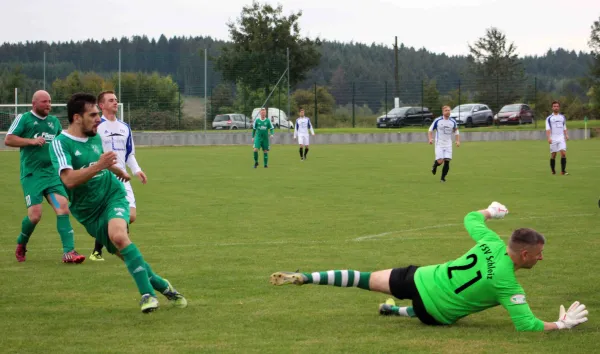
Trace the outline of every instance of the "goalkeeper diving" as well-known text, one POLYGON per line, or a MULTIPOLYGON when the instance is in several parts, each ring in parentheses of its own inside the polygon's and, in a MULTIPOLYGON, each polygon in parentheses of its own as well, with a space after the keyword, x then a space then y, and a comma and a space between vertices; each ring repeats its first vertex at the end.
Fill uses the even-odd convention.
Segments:
POLYGON ((389 269, 373 272, 362 272, 351 270, 334 270, 310 273, 276 272, 271 275, 271 283, 275 285, 292 284, 300 285, 307 284, 330 285, 341 287, 357 287, 363 289, 392 295, 399 299, 412 299, 412 306, 402 307, 396 306, 394 299, 389 299, 379 307, 379 314, 416 317, 423 323, 429 325, 451 325, 466 316, 500 305, 506 309, 517 331, 534 331, 570 329, 587 321, 588 309, 576 300, 567 310, 560 304, 558 320, 551 322, 546 322, 539 319, 533 314, 528 304, 524 290, 516 278, 515 271, 519 269, 531 269, 542 259, 545 242, 545 237, 533 229, 520 228, 513 231, 507 246, 499 236, 485 225, 488 219, 503 219, 508 213, 508 208, 497 202, 492 202, 487 209, 470 212, 464 217, 464 224, 467 231, 476 244, 461 257, 442 264, 389 269))

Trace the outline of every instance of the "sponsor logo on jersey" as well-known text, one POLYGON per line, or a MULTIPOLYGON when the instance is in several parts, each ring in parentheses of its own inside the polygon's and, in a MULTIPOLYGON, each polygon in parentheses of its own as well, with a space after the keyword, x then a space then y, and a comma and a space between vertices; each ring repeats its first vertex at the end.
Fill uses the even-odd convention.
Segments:
POLYGON ((525 304, 526 302, 526 298, 524 294, 516 294, 511 297, 510 301, 515 304, 525 304))
POLYGON ((54 126, 52 122, 48 122, 47 124, 49 128, 54 129, 54 126))
POLYGON ((44 132, 42 133, 36 133, 34 136, 34 138, 40 137, 44 138, 47 142, 51 142, 56 136, 55 134, 51 134, 44 132))

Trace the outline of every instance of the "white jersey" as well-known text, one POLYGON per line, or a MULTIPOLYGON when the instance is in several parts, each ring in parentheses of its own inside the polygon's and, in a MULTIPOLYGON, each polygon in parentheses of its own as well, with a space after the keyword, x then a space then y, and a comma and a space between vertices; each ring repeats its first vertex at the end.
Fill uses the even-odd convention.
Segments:
POLYGON ((567 128, 566 123, 566 118, 561 114, 552 114, 546 118, 546 131, 551 131, 550 139, 557 142, 565 140, 564 132, 567 128))
POLYGON ((127 124, 119 120, 111 121, 102 116, 102 120, 97 129, 98 133, 101 137, 103 145, 104 152, 114 151, 117 155, 117 166, 125 172, 128 165, 133 175, 141 170, 135 158, 135 149, 131 129, 127 124))
POLYGON ((453 118, 444 119, 443 116, 434 120, 429 129, 429 131, 435 130, 435 139, 436 147, 452 147, 452 135, 459 135, 458 126, 456 122, 453 118))
POLYGON ((294 137, 301 136, 308 136, 309 134, 309 129, 312 135, 314 135, 314 131, 312 125, 310 121, 310 118, 306 117, 300 117, 296 119, 296 124, 294 132, 294 137))

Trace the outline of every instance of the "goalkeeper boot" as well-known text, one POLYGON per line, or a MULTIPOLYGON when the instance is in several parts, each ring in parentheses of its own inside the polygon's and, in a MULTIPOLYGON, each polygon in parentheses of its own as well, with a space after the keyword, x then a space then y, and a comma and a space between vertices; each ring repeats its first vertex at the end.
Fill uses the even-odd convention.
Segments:
POLYGON ((386 316, 396 314, 393 310, 392 306, 396 306, 394 299, 390 298, 388 298, 385 303, 380 304, 379 307, 379 314, 382 315, 386 316))
POLYGON ((159 303, 156 297, 154 297, 149 294, 144 294, 146 295, 143 295, 140 302, 141 310, 144 313, 149 313, 158 309, 159 307, 159 303))
POLYGON ((162 294, 169 300, 169 302, 173 304, 173 306, 180 308, 184 308, 187 307, 187 301, 184 296, 175 289, 168 280, 164 279, 167 283, 168 284, 168 288, 164 290, 162 294))
POLYGON ((308 279, 304 274, 295 272, 277 272, 270 275, 270 280, 271 284, 276 285, 283 285, 288 284, 303 285, 308 279))
POLYGON ((92 251, 94 252, 90 255, 89 259, 93 261, 103 261, 105 260, 100 252, 96 251, 92 251))
POLYGON ((85 256, 79 254, 74 250, 72 250, 72 251, 64 253, 62 258, 62 262, 65 263, 72 263, 79 264, 81 263, 86 259, 85 256))

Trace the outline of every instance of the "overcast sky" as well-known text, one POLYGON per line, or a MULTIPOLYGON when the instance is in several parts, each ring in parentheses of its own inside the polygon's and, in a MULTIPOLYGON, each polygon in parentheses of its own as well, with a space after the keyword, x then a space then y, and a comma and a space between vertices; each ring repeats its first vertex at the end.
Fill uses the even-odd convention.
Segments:
MULTIPOLYGON (((600 0, 451 0, 295 0, 269 1, 262 2, 283 4, 284 12, 303 10, 300 23, 303 33, 311 37, 319 36, 323 39, 344 42, 381 43, 392 46, 396 35, 399 43, 418 48, 424 47, 431 51, 451 55, 467 54, 468 46, 485 33, 485 29, 492 26, 498 27, 517 45, 519 55, 542 55, 549 49, 563 48, 589 52, 588 42, 591 24, 600 17, 600 0)), ((0 43, 44 40, 48 42, 108 38, 137 35, 145 35, 156 38, 163 34, 167 36, 207 36, 228 40, 227 22, 238 17, 243 6, 252 0, 110 0, 85 2, 80 0, 0 0, 0 9, 3 14, 0 24, 0 43)))

